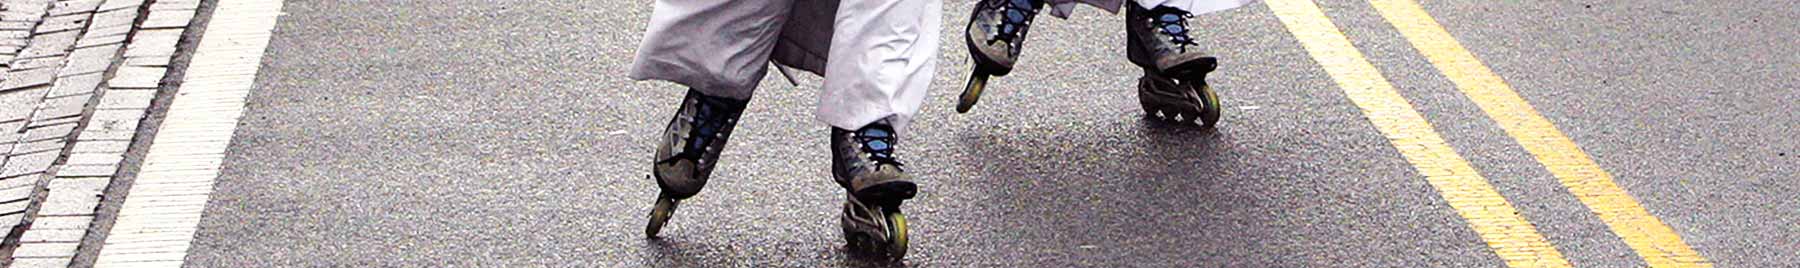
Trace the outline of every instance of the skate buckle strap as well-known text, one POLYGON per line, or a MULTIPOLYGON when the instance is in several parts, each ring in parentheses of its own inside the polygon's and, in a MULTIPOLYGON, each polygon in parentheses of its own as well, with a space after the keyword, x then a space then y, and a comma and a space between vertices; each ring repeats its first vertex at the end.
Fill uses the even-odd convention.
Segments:
POLYGON ((897 139, 892 130, 891 127, 883 125, 869 125, 855 132, 855 140, 862 145, 860 150, 869 155, 869 160, 876 163, 879 166, 884 164, 899 167, 903 166, 893 154, 894 150, 894 146, 897 139))
POLYGON ((1194 16, 1190 13, 1181 9, 1165 6, 1158 6, 1157 8, 1150 10, 1151 24, 1161 33, 1168 36, 1170 42, 1176 44, 1181 53, 1186 53, 1186 47, 1191 45, 1198 46, 1189 36, 1189 28, 1186 21, 1194 16))

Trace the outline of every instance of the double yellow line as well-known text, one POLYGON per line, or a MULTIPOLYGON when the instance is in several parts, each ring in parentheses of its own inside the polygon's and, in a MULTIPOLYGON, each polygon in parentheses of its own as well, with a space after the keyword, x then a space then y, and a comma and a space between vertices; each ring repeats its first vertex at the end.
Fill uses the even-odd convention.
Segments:
MULTIPOLYGON (((1312 56, 1345 92, 1347 96, 1449 203, 1500 258, 1512 267, 1571 267, 1570 262, 1552 245, 1482 176, 1447 144, 1431 125, 1394 88, 1317 6, 1309 0, 1268 0, 1267 5, 1312 56)), ((1710 263, 1681 240, 1672 229, 1652 215, 1616 184, 1609 173, 1602 169, 1570 139, 1538 113, 1507 84, 1469 52, 1413 0, 1369 0, 1380 15, 1400 32, 1408 42, 1422 54, 1518 143, 1525 148, 1573 194, 1652 267, 1711 267, 1710 263)))

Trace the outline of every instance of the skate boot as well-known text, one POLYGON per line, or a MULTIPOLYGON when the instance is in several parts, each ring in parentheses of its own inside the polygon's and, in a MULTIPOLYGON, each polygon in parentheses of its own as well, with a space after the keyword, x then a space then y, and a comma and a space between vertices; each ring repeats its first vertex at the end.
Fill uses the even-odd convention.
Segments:
POLYGON ((1127 3, 1127 42, 1128 58, 1135 64, 1143 68, 1144 74, 1138 85, 1140 102, 1148 117, 1186 124, 1194 124, 1197 118, 1201 127, 1211 127, 1215 125, 1222 112, 1218 97, 1205 81, 1206 75, 1217 68, 1217 59, 1206 55, 1190 37, 1190 29, 1186 22, 1193 16, 1185 11, 1171 7, 1159 6, 1153 9, 1145 9, 1138 5, 1127 3))
POLYGON ((833 155, 833 175, 835 180, 848 191, 841 223, 845 238, 851 248, 866 253, 872 253, 895 260, 902 259, 907 251, 908 231, 905 217, 898 208, 902 202, 915 196, 917 187, 893 153, 898 137, 886 119, 853 131, 832 127, 831 132, 831 147, 833 155))
POLYGON ((967 113, 978 100, 989 76, 1005 76, 1012 70, 1015 62, 1022 51, 1023 42, 1033 20, 1044 6, 1043 0, 983 0, 976 3, 969 23, 965 29, 965 41, 975 63, 969 83, 960 98, 957 108, 958 113, 967 113))
POLYGON ((748 101, 708 96, 690 88, 676 114, 662 134, 662 140, 655 153, 652 173, 660 188, 646 231, 647 237, 656 237, 660 230, 672 215, 680 200, 694 196, 704 187, 726 142, 748 101))

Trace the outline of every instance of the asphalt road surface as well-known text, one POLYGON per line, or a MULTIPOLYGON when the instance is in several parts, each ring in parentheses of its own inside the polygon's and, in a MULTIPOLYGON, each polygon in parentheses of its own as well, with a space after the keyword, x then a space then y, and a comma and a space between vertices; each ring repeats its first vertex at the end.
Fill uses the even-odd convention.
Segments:
MULTIPOLYGON (((764 80, 706 191, 685 203, 661 240, 646 239, 641 232, 657 186, 646 178, 653 143, 684 90, 666 82, 633 82, 624 76, 652 9, 649 1, 322 1, 288 1, 188 258, 193 267, 308 266, 791 266, 802 267, 874 265, 846 254, 836 222, 844 193, 829 179, 826 126, 812 119, 821 79, 803 74, 797 87, 774 75, 764 80)), ((942 56, 928 104, 902 142, 901 157, 922 179, 921 195, 906 205, 915 238, 906 266, 1500 267, 1508 264, 1362 111, 1302 43, 1266 4, 1197 17, 1200 43, 1223 59, 1214 81, 1227 108, 1217 130, 1168 127, 1144 120, 1133 89, 1138 71, 1124 59, 1123 16, 1083 7, 1070 19, 1039 18, 1018 71, 999 79, 971 114, 956 114, 952 106, 970 67, 961 35, 971 1, 947 1, 942 56)), ((1800 266, 1800 122, 1800 27, 1791 2, 1725 1, 1422 1, 1425 11, 1599 165, 1640 205, 1707 261, 1727 268, 1800 266)), ((1317 4, 1402 96, 1558 251, 1577 267, 1640 267, 1647 261, 1438 69, 1368 2, 1327 0, 1317 4)))

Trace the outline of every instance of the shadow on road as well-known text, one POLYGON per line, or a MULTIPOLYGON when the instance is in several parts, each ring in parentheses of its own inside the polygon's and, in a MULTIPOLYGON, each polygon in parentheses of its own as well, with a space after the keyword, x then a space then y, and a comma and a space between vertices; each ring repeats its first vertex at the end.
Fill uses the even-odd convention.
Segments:
POLYGON ((1233 197, 1236 188, 1247 185, 1230 181, 1261 176, 1237 176, 1257 171, 1246 171, 1228 156, 1238 149, 1227 137, 1214 130, 1170 125, 1141 119, 1135 124, 1124 122, 1077 126, 1050 126, 1017 128, 989 127, 961 131, 957 139, 965 152, 957 162, 971 176, 958 179, 970 185, 957 188, 980 189, 962 196, 973 200, 955 200, 976 204, 968 208, 969 217, 994 230, 977 234, 976 241, 1002 241, 995 253, 1029 264, 1034 259, 1078 260, 1074 263, 1095 264, 1085 261, 1116 262, 1137 254, 1180 256, 1187 261, 1210 259, 1209 253, 1245 251, 1246 245, 1231 242, 1206 244, 1216 239, 1215 231, 1237 233, 1246 225, 1244 213, 1254 213, 1257 201, 1233 197))
MULTIPOLYGON (((671 239, 645 239, 645 246, 652 253, 645 256, 644 263, 651 267, 725 267, 766 266, 766 263, 759 264, 754 260, 768 257, 754 254, 757 250, 717 243, 692 243, 671 239)), ((830 247, 831 251, 817 253, 823 256, 831 256, 839 258, 838 267, 909 267, 904 263, 891 262, 881 257, 857 252, 846 246, 830 247)), ((781 262, 778 259, 769 261, 781 262)))

